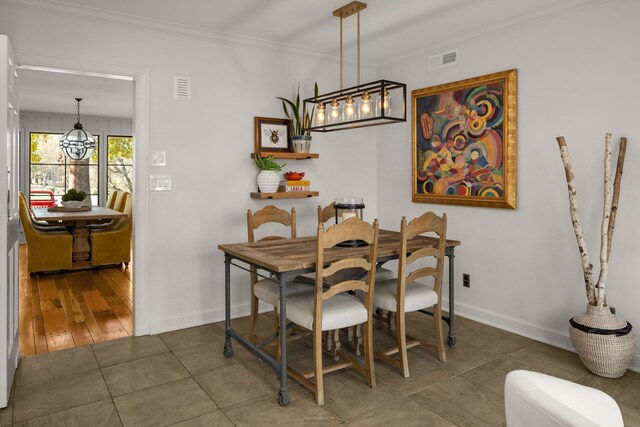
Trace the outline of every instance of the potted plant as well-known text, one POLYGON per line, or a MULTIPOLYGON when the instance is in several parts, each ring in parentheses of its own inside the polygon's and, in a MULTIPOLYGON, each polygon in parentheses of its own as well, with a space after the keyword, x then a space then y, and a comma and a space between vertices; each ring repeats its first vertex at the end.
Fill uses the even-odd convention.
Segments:
POLYGON ((85 192, 76 190, 75 188, 71 188, 61 197, 62 205, 66 208, 78 208, 83 206, 83 202, 87 197, 85 192))
MULTIPOLYGON (((282 97, 275 97, 283 102, 282 104, 285 115, 293 122, 293 129, 292 144, 294 152, 300 152, 309 153, 311 142, 312 137, 308 129, 311 125, 313 116, 315 111, 315 104, 311 112, 307 112, 303 118, 300 109, 300 85, 299 83, 295 99, 293 101, 282 97)), ((314 85, 314 96, 317 97, 319 92, 317 82, 314 85)))
POLYGON ((255 163, 261 171, 257 177, 257 182, 260 193, 273 193, 277 192, 280 180, 280 176, 276 171, 280 172, 286 164, 281 165, 273 161, 273 156, 263 157, 256 155, 255 159, 255 163))
POLYGON ((571 217, 581 258, 586 292, 588 301, 586 313, 576 316, 570 320, 570 334, 572 342, 581 360, 587 369, 597 375, 610 378, 620 378, 626 371, 633 357, 636 345, 636 337, 632 330, 631 324, 615 315, 615 310, 608 306, 605 294, 609 260, 617 211, 622 173, 626 150, 626 138, 621 138, 612 194, 611 181, 611 134, 607 133, 605 137, 604 181, 604 203, 601 230, 600 266, 598 280, 594 283, 593 265, 590 260, 580 221, 574 178, 564 137, 557 138, 564 167, 568 187, 571 217))

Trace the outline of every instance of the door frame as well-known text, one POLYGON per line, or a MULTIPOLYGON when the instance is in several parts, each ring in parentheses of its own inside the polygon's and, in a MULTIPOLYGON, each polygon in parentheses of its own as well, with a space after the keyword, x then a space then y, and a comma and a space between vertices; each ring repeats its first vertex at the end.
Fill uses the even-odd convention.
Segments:
POLYGON ((149 149, 148 145, 149 137, 149 69, 146 67, 91 61, 81 58, 62 57, 26 52, 14 50, 20 68, 24 69, 55 72, 111 78, 127 79, 132 78, 134 83, 134 111, 132 125, 134 140, 134 192, 133 217, 134 221, 133 244, 133 257, 135 264, 133 271, 134 336, 149 335, 148 294, 148 219, 148 187, 149 149))

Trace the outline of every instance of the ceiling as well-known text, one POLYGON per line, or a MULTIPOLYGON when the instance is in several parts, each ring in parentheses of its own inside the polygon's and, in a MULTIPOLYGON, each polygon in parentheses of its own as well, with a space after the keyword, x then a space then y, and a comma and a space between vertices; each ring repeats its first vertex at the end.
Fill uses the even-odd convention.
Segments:
MULTIPOLYGON (((339 19, 332 16, 332 11, 346 4, 350 0, 242 0, 224 1, 212 0, 108 0, 46 0, 51 3, 73 5, 81 12, 84 7, 201 29, 297 46, 324 52, 336 53, 339 45, 339 19)), ((439 45, 484 33, 507 26, 542 18, 601 0, 392 0, 365 0, 369 7, 361 13, 362 55, 365 60, 378 61, 400 54, 439 45)), ((344 40, 346 45, 353 45, 355 41, 355 16, 344 20, 345 27, 344 40)))
POLYGON ((75 97, 83 98, 81 105, 81 115, 126 118, 133 118, 133 82, 126 80, 36 70, 22 69, 20 73, 20 110, 23 111, 65 114, 75 118, 76 112, 75 97))

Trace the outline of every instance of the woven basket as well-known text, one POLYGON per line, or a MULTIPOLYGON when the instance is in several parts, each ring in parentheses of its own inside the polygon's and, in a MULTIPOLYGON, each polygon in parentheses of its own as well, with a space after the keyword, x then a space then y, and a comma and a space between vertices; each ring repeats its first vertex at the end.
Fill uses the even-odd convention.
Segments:
POLYGON ((636 344, 636 337, 629 323, 611 313, 610 307, 596 307, 588 304, 587 312, 573 318, 571 322, 570 335, 573 344, 582 362, 588 370, 597 375, 608 378, 619 378, 626 372, 633 357, 636 344))

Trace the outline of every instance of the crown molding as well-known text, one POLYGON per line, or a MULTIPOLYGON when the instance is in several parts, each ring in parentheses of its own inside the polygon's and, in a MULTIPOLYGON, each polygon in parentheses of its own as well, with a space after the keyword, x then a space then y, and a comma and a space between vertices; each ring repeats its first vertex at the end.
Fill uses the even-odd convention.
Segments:
MULTIPOLYGON (((62 1, 54 0, 0 0, 0 5, 20 10, 46 14, 115 26, 142 31, 161 34, 174 37, 204 41, 226 46, 236 46, 261 50, 267 49, 276 52, 322 59, 338 63, 340 58, 336 55, 328 52, 291 44, 283 43, 236 34, 223 32, 148 18, 144 18, 122 13, 107 11, 86 6, 68 4, 62 1)), ((361 65, 371 68, 375 68, 377 64, 374 60, 361 59, 361 65)), ((344 62, 355 65, 355 60, 347 58, 344 62)))
POLYGON ((520 18, 507 21, 500 25, 494 26, 489 29, 469 30, 464 32, 458 33, 457 37, 449 38, 425 48, 418 48, 399 53, 377 62, 378 67, 382 67, 419 56, 434 54, 441 51, 454 48, 480 37, 491 36, 511 31, 515 29, 525 27, 563 15, 574 13, 578 11, 612 1, 610 0, 591 0, 586 3, 575 5, 562 5, 560 1, 556 7, 543 9, 520 18))

